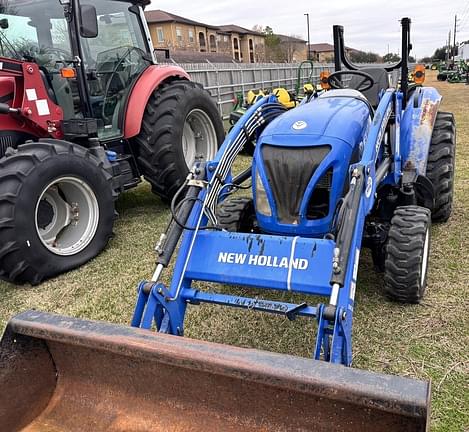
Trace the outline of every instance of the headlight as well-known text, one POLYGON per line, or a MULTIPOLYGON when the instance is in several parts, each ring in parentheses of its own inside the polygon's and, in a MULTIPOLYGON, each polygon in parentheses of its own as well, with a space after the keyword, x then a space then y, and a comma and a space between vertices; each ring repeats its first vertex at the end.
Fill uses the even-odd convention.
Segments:
POLYGON ((265 188, 262 181, 258 170, 256 170, 256 210, 260 213, 265 216, 272 216, 272 211, 268 199, 265 188))

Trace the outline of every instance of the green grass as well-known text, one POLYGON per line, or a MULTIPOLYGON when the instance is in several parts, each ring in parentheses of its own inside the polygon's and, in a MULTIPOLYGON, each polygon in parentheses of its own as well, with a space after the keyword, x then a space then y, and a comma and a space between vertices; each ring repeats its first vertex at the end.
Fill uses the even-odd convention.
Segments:
MULTIPOLYGON (((444 95, 442 110, 455 112, 458 129, 457 172, 454 214, 447 224, 433 226, 433 233, 428 292, 424 302, 417 306, 402 306, 390 303, 381 295, 382 277, 373 272, 370 255, 365 251, 361 260, 354 327, 354 367, 422 379, 432 379, 432 431, 451 432, 469 431, 469 326, 467 322, 469 306, 469 243, 467 235, 469 224, 469 86, 432 82, 444 95)), ((80 269, 61 276, 36 287, 17 287, 0 281, 0 329, 14 313, 32 308, 80 317, 128 324, 133 310, 138 280, 151 277, 154 265, 153 248, 168 218, 168 209, 158 198, 152 195, 148 186, 144 185, 123 195, 116 204, 120 216, 115 225, 115 236, 101 255, 80 269)), ((186 336, 195 338, 304 356, 310 356, 315 331, 313 322, 301 318, 292 323, 284 318, 211 306, 189 308, 186 324, 186 336)), ((250 293, 244 289, 230 290, 239 293, 250 293)), ((169 271, 165 276, 165 282, 169 282, 169 271)))

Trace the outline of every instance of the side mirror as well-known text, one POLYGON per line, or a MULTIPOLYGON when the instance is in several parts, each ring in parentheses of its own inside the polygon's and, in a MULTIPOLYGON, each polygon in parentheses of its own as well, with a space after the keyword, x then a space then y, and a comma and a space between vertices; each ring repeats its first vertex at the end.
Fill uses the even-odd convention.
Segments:
POLYGON ((98 35, 98 25, 97 12, 95 6, 91 5, 84 5, 86 4, 80 6, 79 26, 80 30, 80 35, 85 38, 96 38, 98 35))
POLYGON ((5 18, 0 20, 0 28, 3 29, 8 29, 9 27, 9 22, 7 18, 5 18))

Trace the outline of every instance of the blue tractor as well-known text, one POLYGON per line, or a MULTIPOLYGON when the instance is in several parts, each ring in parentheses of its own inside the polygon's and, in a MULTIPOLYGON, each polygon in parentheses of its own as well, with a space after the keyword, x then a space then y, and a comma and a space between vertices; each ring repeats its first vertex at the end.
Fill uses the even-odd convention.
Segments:
MULTIPOLYGON (((298 107, 288 111, 272 95, 261 99, 236 123, 213 161, 198 160, 171 204, 172 218, 157 246, 157 267, 151 280, 140 282, 131 329, 29 312, 11 320, 1 350, 10 353, 15 349, 10 341, 23 335, 23 344, 33 344, 36 338, 53 341, 49 350, 60 373, 76 380, 78 364, 87 363, 86 377, 114 389, 134 375, 134 379, 126 388, 137 388, 144 401, 131 407, 147 406, 148 394, 158 394, 154 400, 180 401, 161 410, 147 409, 143 415, 159 423, 168 412, 191 413, 191 430, 302 430, 423 431, 428 427, 430 383, 348 369, 352 362, 352 327, 361 247, 370 247, 377 270, 384 273, 384 291, 390 299, 405 303, 417 303, 422 299, 427 283, 431 222, 444 222, 451 216, 455 149, 455 127, 453 115, 439 111, 441 97, 434 88, 424 87, 420 75, 411 86, 408 81, 410 19, 404 17, 402 24, 402 59, 398 64, 381 68, 358 69, 345 56, 342 26, 334 26, 335 70, 327 79, 332 90, 305 98, 298 107), (317 321, 317 336, 311 360, 210 344, 167 335, 183 336, 187 307, 207 303, 284 315, 292 321, 298 317, 310 317, 317 321), (300 304, 198 290, 193 282, 200 281, 302 294, 306 300, 300 304), (231 169, 236 158, 253 136, 257 141, 251 167, 234 177, 231 169), (179 244, 173 275, 169 286, 160 280, 179 244), (253 194, 239 194, 249 187, 242 185, 251 178, 253 194), (64 349, 64 345, 80 346, 76 350, 64 349), (328 299, 318 304, 313 295, 328 299), (139 329, 157 329, 156 335, 139 329)), ((83 398, 76 395, 76 385, 63 386, 60 396, 72 402, 75 410, 83 398)), ((111 413, 130 408, 117 400, 116 391, 108 391, 106 406, 111 413)))
POLYGON ((172 202, 172 222, 158 245, 157 269, 152 281, 142 283, 133 325, 149 329, 155 316, 158 330, 174 334, 183 334, 185 310, 188 304, 211 303, 250 308, 296 316, 314 316, 320 325, 313 357, 350 366, 352 358, 351 331, 360 252, 362 247, 370 247, 377 271, 384 272, 384 291, 390 299, 405 303, 419 303, 425 293, 429 256, 431 223, 447 221, 452 210, 455 145, 455 125, 452 113, 439 112, 441 96, 434 88, 422 86, 424 76, 419 76, 416 83, 408 85, 408 69, 410 18, 402 19, 402 59, 398 64, 382 68, 358 69, 345 55, 342 26, 334 26, 335 70, 328 78, 330 91, 304 99, 300 106, 288 111, 272 96, 261 98, 236 124, 213 161, 198 163, 172 202), (315 308, 305 303, 298 305, 270 302, 202 292, 190 288, 195 280, 324 296, 330 301, 315 308), (234 178, 231 173, 234 160, 245 144, 255 135, 257 143, 251 167, 234 178), (167 288, 158 281, 183 231, 182 241, 171 284, 167 288), (252 196, 236 196, 237 191, 247 179, 252 179, 252 196))

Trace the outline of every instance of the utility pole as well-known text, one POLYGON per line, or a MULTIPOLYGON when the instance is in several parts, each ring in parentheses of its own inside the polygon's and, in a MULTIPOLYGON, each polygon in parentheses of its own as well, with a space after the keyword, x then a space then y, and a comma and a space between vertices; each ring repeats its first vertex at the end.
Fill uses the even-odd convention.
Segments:
POLYGON ((307 36, 308 40, 307 59, 310 60, 311 60, 311 55, 310 38, 310 26, 309 17, 309 13, 305 13, 304 15, 306 16, 307 20, 307 36))
POLYGON ((453 65, 455 60, 456 42, 457 24, 457 15, 455 14, 454 26, 453 39, 453 44, 452 59, 453 65))
POLYGON ((451 30, 449 30, 447 45, 446 51, 445 62, 447 66, 449 61, 450 56, 451 44, 451 30))

